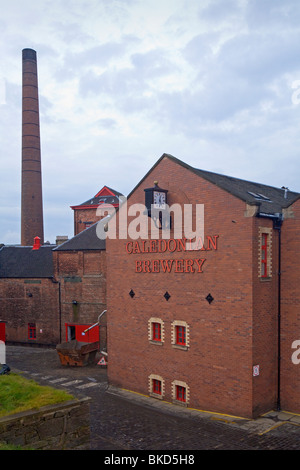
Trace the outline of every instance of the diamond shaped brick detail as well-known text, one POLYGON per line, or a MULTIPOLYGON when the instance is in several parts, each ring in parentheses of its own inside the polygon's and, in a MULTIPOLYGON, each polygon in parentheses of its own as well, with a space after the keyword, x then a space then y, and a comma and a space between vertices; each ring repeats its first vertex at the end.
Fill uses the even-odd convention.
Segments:
POLYGON ((212 303, 214 299, 211 294, 208 294, 206 297, 206 299, 210 305, 212 303))

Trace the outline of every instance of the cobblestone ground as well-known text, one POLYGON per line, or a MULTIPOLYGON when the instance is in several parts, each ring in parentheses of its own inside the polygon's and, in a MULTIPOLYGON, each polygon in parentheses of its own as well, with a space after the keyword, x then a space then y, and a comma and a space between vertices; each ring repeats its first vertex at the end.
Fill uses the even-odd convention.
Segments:
POLYGON ((106 370, 95 364, 84 367, 70 367, 61 365, 56 351, 51 349, 22 347, 18 346, 7 346, 6 361, 12 371, 22 371, 24 375, 44 384, 68 389, 72 394, 80 396, 86 395, 92 398, 91 405, 91 450, 123 450, 182 451, 191 450, 300 450, 300 426, 288 423, 282 424, 261 435, 259 433, 243 429, 239 425, 213 420, 208 417, 186 416, 177 413, 175 404, 168 412, 151 405, 151 399, 147 404, 136 399, 128 399, 110 391, 107 385, 106 370))

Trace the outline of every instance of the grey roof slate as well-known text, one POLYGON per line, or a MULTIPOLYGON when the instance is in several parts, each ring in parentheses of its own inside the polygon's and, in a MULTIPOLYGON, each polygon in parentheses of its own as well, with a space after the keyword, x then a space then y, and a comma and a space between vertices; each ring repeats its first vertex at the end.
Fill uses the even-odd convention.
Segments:
POLYGON ((56 247, 55 247, 53 251, 63 251, 84 250, 105 250, 106 244, 104 239, 99 238, 96 231, 98 223, 104 223, 101 221, 94 224, 90 227, 81 232, 69 240, 56 247))
POLYGON ((94 197, 86 201, 79 205, 80 206, 92 205, 91 206, 97 205, 97 206, 102 203, 114 205, 112 204, 118 204, 119 202, 119 198, 118 196, 114 196, 108 195, 110 196, 104 195, 106 196, 102 196, 94 197))
POLYGON ((28 246, 3 246, 0 250, 0 278, 49 278, 53 277, 53 269, 52 252, 54 245, 44 245, 38 250, 32 250, 32 247, 28 246))
POLYGON ((102 203, 114 205, 112 204, 119 204, 119 198, 123 196, 123 194, 107 186, 104 186, 108 189, 114 194, 112 195, 105 195, 95 196, 84 202, 78 205, 79 206, 93 205, 97 205, 97 206, 102 203))
POLYGON ((183 167, 236 197, 251 205, 258 205, 260 214, 272 215, 282 213, 283 209, 288 207, 300 197, 300 193, 287 190, 285 199, 285 189, 274 187, 229 176, 211 172, 195 168, 189 165, 169 154, 163 154, 160 158, 131 192, 128 196, 129 197, 142 182, 160 162, 163 158, 168 158, 183 167))
POLYGON ((201 170, 193 170, 200 176, 233 195, 251 205, 260 205, 259 213, 272 214, 281 213, 283 208, 286 208, 294 202, 300 197, 300 193, 293 192, 288 190, 285 198, 285 189, 274 187, 237 178, 201 170))

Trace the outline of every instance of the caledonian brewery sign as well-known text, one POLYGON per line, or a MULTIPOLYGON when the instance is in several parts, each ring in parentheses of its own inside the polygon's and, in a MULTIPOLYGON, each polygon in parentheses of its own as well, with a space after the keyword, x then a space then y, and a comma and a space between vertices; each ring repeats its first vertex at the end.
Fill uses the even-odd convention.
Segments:
POLYGON ((219 235, 212 236, 208 236, 203 240, 199 237, 196 241, 189 239, 177 239, 171 238, 167 240, 162 239, 135 240, 127 242, 125 246, 126 252, 134 258, 135 273, 203 273, 203 268, 206 261, 205 252, 218 250, 218 241, 219 235), (182 252, 182 258, 174 255, 182 252), (165 257, 158 256, 162 254, 166 254, 171 256, 165 257))

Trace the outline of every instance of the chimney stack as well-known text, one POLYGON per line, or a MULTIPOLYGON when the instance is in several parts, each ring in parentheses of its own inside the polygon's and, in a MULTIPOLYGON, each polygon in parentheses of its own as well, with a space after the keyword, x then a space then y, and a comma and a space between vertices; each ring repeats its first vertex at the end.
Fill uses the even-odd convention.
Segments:
POLYGON ((37 235, 40 239, 42 244, 44 243, 43 214, 42 186, 41 163, 40 140, 39 109, 37 63, 36 52, 31 49, 23 49, 22 54, 22 178, 21 201, 21 246, 31 246, 33 240, 37 235))

